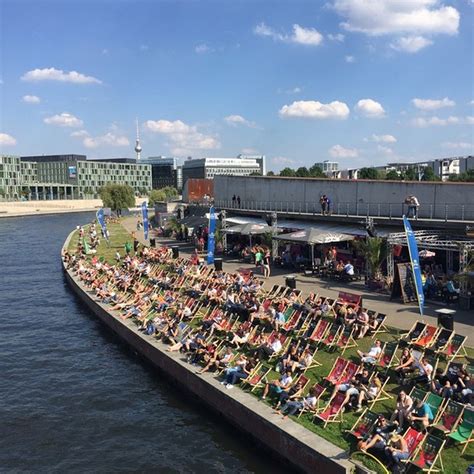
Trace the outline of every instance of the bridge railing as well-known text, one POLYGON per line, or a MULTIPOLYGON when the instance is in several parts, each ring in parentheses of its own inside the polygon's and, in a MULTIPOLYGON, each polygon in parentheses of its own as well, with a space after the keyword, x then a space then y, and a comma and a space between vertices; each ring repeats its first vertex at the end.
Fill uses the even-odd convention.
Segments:
MULTIPOLYGON (((215 206, 230 209, 239 209, 251 211, 268 212, 272 211, 290 214, 304 214, 313 215, 322 213, 320 202, 284 201, 260 201, 242 200, 239 207, 237 201, 227 200, 215 200, 215 206)), ((408 206, 403 203, 378 203, 356 202, 335 202, 331 204, 330 211, 332 215, 339 216, 349 216, 370 217, 399 218, 408 212, 408 206)), ((474 205, 453 203, 446 203, 444 204, 429 204, 421 205, 418 209, 418 219, 431 219, 447 221, 459 221, 474 222, 474 205)))

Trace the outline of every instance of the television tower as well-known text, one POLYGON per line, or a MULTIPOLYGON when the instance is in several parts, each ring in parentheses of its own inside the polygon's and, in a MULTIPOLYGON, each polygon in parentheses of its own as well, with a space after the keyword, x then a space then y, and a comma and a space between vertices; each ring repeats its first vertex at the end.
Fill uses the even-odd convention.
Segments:
POLYGON ((135 150, 136 154, 136 159, 140 161, 142 148, 140 143, 139 132, 138 119, 136 119, 136 142, 134 150, 135 150))

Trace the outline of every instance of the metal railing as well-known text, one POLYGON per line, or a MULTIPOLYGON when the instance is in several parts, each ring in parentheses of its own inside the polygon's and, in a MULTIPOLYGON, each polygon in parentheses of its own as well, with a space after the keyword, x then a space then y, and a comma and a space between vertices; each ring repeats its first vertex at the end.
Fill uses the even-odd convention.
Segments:
MULTIPOLYGON (((248 210, 249 211, 268 212, 272 211, 289 214, 306 214, 311 215, 322 214, 321 206, 319 202, 285 201, 253 201, 241 200, 240 207, 236 201, 228 200, 216 200, 215 205, 220 208, 248 210)), ((331 203, 330 214, 336 216, 377 217, 393 219, 400 218, 408 213, 408 206, 403 203, 377 203, 355 202, 335 202, 331 203)), ((417 213, 419 219, 441 220, 446 222, 451 221, 459 221, 474 222, 474 205, 451 203, 433 204, 420 205, 417 213)))

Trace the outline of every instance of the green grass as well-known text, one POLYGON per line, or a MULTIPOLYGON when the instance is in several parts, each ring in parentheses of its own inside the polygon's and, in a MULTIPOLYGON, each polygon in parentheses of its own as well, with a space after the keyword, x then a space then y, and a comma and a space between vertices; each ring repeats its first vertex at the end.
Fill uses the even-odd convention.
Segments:
MULTIPOLYGON (((308 415, 303 414, 299 419, 293 417, 294 421, 299 423, 318 435, 341 448, 350 452, 357 451, 355 440, 344 432, 354 424, 359 416, 350 411, 344 414, 344 421, 340 423, 329 423, 325 429, 322 423, 316 422, 308 415)), ((448 440, 442 455, 446 473, 459 474, 465 473, 468 466, 474 462, 474 446, 471 444, 463 455, 461 455, 461 448, 448 440)), ((124 245, 127 240, 132 241, 129 233, 119 224, 110 224, 109 228, 111 236, 111 246, 107 247, 102 239, 97 255, 102 256, 109 262, 113 262, 115 252, 118 248, 123 256, 124 250, 124 245)), ((317 353, 316 360, 322 364, 321 366, 307 371, 306 375, 310 377, 312 384, 319 382, 329 373, 340 351, 330 352, 321 348, 317 353)), ((402 388, 395 383, 391 383, 386 386, 387 392, 391 394, 394 398, 376 403, 373 408, 375 412, 390 416, 394 410, 397 395, 402 388)), ((343 357, 358 362, 357 349, 364 351, 368 350, 373 340, 367 337, 358 342, 358 347, 347 349, 343 357)), ((398 339, 401 331, 390 327, 388 333, 379 333, 379 338, 383 341, 392 341, 398 339)), ((376 472, 385 472, 378 467, 376 462, 365 456, 357 454, 357 459, 376 472)), ((474 357, 474 350, 467 347, 468 359, 456 359, 463 362, 471 362, 474 357)), ((268 379, 276 379, 281 375, 272 369, 268 379)), ((74 249, 77 242, 77 237, 71 240, 70 248, 74 249)), ((328 400, 331 391, 329 389, 323 398, 323 403, 328 400)), ((256 390, 253 396, 260 397, 262 391, 256 390)), ((446 361, 441 361, 438 367, 445 368, 446 361)), ((271 367, 273 369, 276 363, 273 363, 271 367)), ((261 403, 269 403, 268 400, 261 403)))

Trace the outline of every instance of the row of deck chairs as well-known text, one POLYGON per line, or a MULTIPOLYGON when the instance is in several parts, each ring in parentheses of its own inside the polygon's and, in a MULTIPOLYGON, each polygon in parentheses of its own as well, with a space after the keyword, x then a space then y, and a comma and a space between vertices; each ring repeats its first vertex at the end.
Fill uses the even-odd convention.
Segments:
POLYGON ((444 355, 448 361, 458 357, 462 357, 467 355, 464 345, 468 337, 454 332, 456 331, 430 325, 421 321, 417 321, 407 333, 403 334, 400 340, 401 344, 407 344, 417 348, 428 349, 438 354, 444 355))

